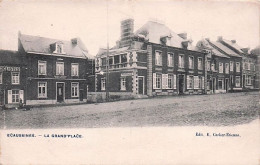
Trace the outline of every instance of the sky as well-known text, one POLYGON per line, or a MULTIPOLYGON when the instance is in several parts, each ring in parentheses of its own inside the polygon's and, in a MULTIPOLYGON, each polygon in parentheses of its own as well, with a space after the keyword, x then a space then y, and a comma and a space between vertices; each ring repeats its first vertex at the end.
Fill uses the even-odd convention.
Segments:
POLYGON ((196 45, 197 41, 203 38, 209 38, 212 40, 216 40, 218 36, 223 36, 224 39, 235 39, 240 46, 253 48, 259 45, 260 32, 259 25, 260 18, 259 15, 259 3, 252 1, 248 2, 240 1, 231 1, 227 2, 221 1, 198 1, 188 0, 184 1, 172 0, 155 1, 141 0, 128 0, 123 1, 115 0, 100 0, 98 1, 90 0, 20 0, 1 0, 0 5, 0 49, 14 50, 18 50, 18 30, 23 34, 66 40, 77 37, 81 38, 91 55, 95 56, 101 47, 106 47, 108 41, 110 47, 114 46, 116 41, 120 39, 120 21, 129 18, 134 18, 134 32, 149 20, 154 20, 162 22, 176 33, 188 32, 188 38, 193 39, 193 45, 196 45))

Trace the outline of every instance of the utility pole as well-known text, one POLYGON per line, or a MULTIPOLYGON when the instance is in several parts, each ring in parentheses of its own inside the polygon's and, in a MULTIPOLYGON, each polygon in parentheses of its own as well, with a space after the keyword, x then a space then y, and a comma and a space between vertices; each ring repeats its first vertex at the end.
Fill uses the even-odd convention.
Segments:
POLYGON ((106 78, 105 83, 106 81, 105 85, 106 91, 106 101, 109 101, 109 35, 108 20, 108 0, 107 1, 107 45, 106 60, 106 78))

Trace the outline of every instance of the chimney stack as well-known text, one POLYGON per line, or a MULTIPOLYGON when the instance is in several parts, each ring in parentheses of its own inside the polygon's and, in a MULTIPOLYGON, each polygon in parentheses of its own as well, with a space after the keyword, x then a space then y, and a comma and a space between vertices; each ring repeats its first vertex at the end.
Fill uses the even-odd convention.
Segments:
POLYGON ((134 20, 130 18, 122 21, 121 22, 121 32, 120 47, 130 46, 131 44, 131 40, 133 35, 134 27, 134 20))
POLYGON ((187 33, 179 33, 178 36, 185 40, 187 39, 187 33))
POLYGON ((223 37, 222 36, 218 36, 218 41, 222 41, 223 39, 223 37))
POLYGON ((236 40, 231 40, 232 43, 236 43, 236 40))

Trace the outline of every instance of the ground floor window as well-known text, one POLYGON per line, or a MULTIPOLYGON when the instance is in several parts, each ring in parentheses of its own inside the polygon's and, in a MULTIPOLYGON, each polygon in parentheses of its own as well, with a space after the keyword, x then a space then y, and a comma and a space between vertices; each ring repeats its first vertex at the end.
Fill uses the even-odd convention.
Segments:
POLYGON ((2 77, 2 72, 0 72, 0 84, 2 84, 2 79, 3 75, 2 77))
POLYGON ((210 81, 207 81, 207 90, 210 90, 210 81))
POLYGON ((77 82, 72 82, 71 85, 71 97, 78 97, 79 95, 79 83, 77 82))
POLYGON ((38 85, 38 97, 41 98, 47 98, 47 82, 39 82, 38 85))
POLYGON ((125 77, 121 77, 120 82, 120 90, 126 90, 126 78, 125 77))
POLYGON ((240 83, 240 76, 236 76, 235 81, 235 83, 236 87, 240 87, 241 86, 240 83))
POLYGON ((172 74, 168 74, 168 88, 172 89, 173 87, 173 75, 172 74))
POLYGON ((194 85, 194 77, 192 76, 187 76, 187 89, 193 89, 194 85))
POLYGON ((105 78, 101 78, 101 90, 105 90, 106 88, 106 82, 105 78))
POLYGON ((247 75, 246 78, 246 85, 252 85, 252 76, 251 75, 247 75))
POLYGON ((19 95, 19 90, 12 90, 12 103, 19 103, 20 98, 19 95))
POLYGON ((224 86, 223 79, 219 79, 218 82, 218 89, 220 90, 224 89, 224 86))
POLYGON ((153 73, 153 88, 156 89, 161 89, 162 83, 162 74, 158 73, 153 73))

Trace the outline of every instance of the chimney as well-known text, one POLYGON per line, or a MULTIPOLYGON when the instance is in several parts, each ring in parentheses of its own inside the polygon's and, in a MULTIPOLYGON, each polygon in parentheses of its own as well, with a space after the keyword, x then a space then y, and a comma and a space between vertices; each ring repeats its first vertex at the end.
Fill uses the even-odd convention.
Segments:
POLYGON ((222 41, 223 39, 223 37, 222 36, 218 36, 218 41, 222 41))
POLYGON ((185 40, 187 39, 187 33, 179 33, 178 36, 185 40))
POLYGON ((232 43, 236 43, 236 40, 231 40, 232 43))
POLYGON ((78 43, 78 39, 76 38, 72 38, 74 39, 71 39, 72 44, 73 44, 77 45, 78 43))
POLYGON ((241 49, 244 53, 248 53, 248 52, 250 48, 248 46, 247 48, 243 48, 241 49))
POLYGON ((130 18, 122 21, 121 22, 121 32, 120 47, 130 46, 131 45, 132 35, 133 37, 134 25, 134 20, 130 18))
POLYGON ((210 41, 210 39, 209 38, 205 38, 206 41, 210 41))

